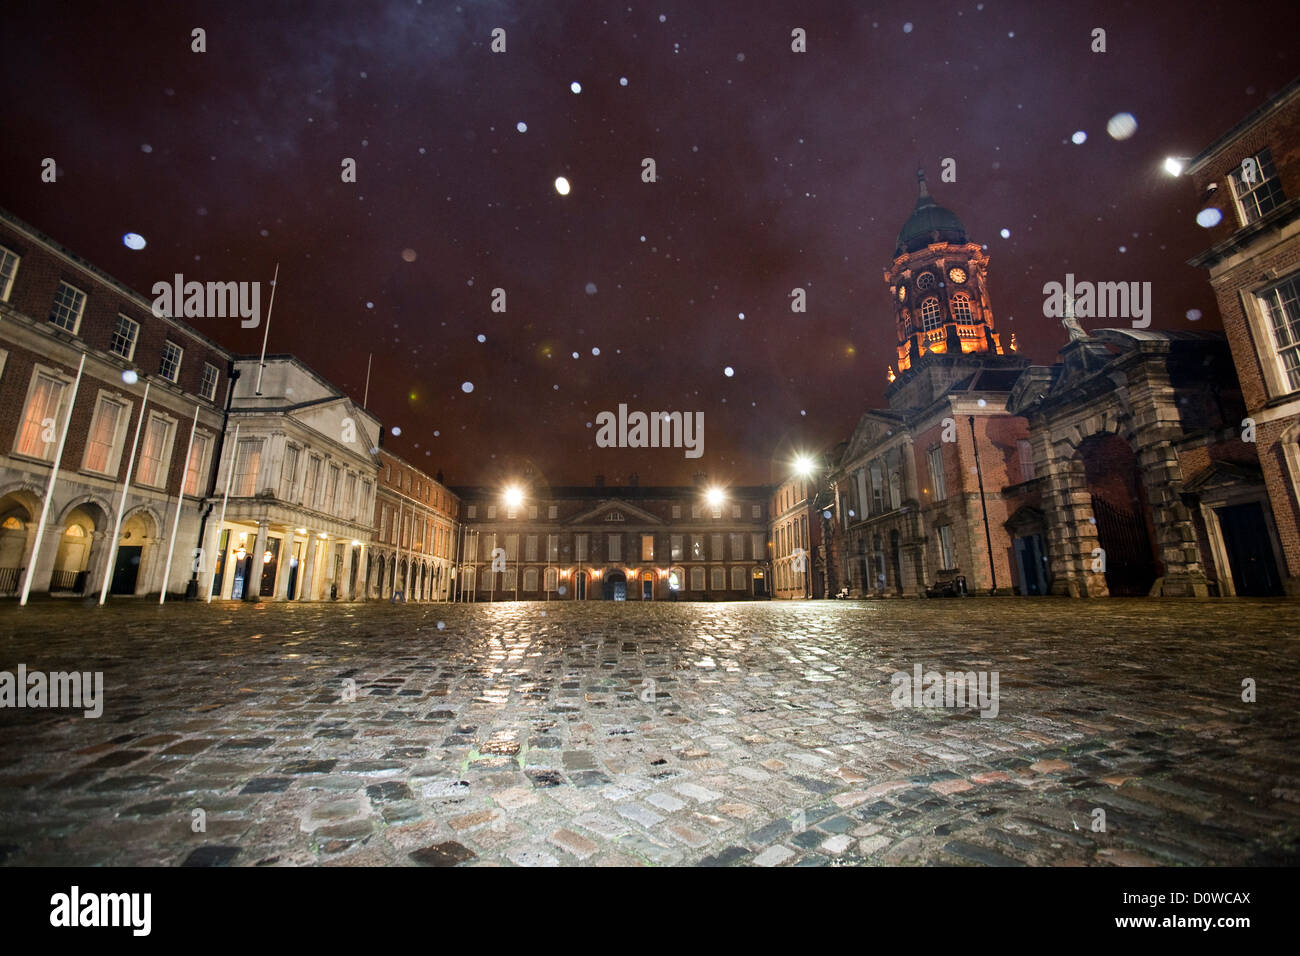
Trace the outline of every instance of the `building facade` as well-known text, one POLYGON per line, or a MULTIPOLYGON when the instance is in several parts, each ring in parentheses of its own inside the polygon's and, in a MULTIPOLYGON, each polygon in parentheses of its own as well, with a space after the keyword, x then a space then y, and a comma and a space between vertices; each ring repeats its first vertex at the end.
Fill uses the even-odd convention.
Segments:
POLYGON ((824 577, 817 574, 817 560, 822 544, 822 520, 815 509, 819 476, 824 470, 811 465, 807 474, 795 474, 778 486, 772 494, 768 507, 772 517, 770 535, 773 558, 772 595, 779 599, 824 598, 824 577))
POLYGON ((1270 508, 1260 510, 1249 502, 1224 502, 1211 515, 1230 526, 1219 543, 1226 551, 1235 548, 1230 540, 1275 532, 1280 545, 1279 572, 1286 595, 1300 597, 1300 78, 1208 146, 1186 169, 1200 199, 1199 221, 1208 228, 1212 245, 1188 263, 1208 269, 1246 405, 1242 433, 1254 441, 1270 508))
POLYGON ((456 488, 462 507, 456 600, 741 600, 770 597, 771 559, 768 541, 770 487, 644 487, 634 484, 607 489, 601 480, 591 487, 456 488))
POLYGON ((219 464, 214 494, 208 500, 214 511, 206 527, 200 593, 221 599, 282 601, 353 600, 363 596, 373 527, 379 421, 291 355, 238 360, 224 453, 219 464))
POLYGON ((1016 487, 1026 478, 1028 428, 1024 418, 1006 412, 1006 398, 1025 364, 997 331, 986 283, 989 258, 980 245, 969 240, 960 218, 933 200, 921 173, 916 206, 900 232, 893 260, 883 275, 895 316, 897 372, 889 368, 888 408, 865 412, 828 478, 831 543, 836 586, 848 597, 920 596, 937 587, 974 591, 1030 591, 1038 580, 1022 580, 1004 523, 1021 505, 1016 487))
POLYGON ((193 573, 203 501, 210 492, 223 423, 222 409, 230 382, 230 353, 185 324, 153 313, 152 303, 6 212, 0 211, 0 594, 17 594, 29 583, 30 592, 69 595, 138 595, 185 591, 193 573), (51 493, 50 478, 56 457, 60 461, 51 493))
POLYGON ((443 485, 440 474, 435 480, 381 446, 378 456, 378 481, 374 507, 374 544, 368 561, 365 596, 372 599, 391 599, 396 591, 405 601, 448 600, 453 586, 457 542, 459 498, 443 485))

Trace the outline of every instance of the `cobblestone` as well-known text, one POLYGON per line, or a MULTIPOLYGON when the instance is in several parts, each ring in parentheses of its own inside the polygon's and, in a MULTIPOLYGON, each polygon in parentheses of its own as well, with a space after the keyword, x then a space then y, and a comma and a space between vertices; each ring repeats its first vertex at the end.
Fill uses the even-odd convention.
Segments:
POLYGON ((1300 863, 1300 761, 1293 752, 1300 725, 1300 616, 1284 601, 974 600, 697 604, 297 605, 113 603, 102 609, 64 600, 0 606, 0 671, 102 671, 104 716, 87 720, 78 709, 0 709, 0 865, 827 865, 1235 865, 1300 863), (998 717, 982 718, 974 708, 893 707, 890 675, 916 666, 941 671, 997 670, 1001 679, 998 717), (1258 701, 1241 702, 1242 680, 1257 680, 1258 701))

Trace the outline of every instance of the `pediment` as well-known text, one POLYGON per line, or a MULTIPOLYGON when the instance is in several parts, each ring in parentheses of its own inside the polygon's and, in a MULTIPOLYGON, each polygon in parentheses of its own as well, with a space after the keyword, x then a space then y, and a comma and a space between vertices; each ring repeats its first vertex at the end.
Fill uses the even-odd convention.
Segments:
POLYGON ((606 524, 615 527, 627 524, 647 524, 660 525, 664 523, 661 518, 620 499, 609 499, 600 503, 594 508, 568 519, 565 523, 569 525, 588 524, 606 524))

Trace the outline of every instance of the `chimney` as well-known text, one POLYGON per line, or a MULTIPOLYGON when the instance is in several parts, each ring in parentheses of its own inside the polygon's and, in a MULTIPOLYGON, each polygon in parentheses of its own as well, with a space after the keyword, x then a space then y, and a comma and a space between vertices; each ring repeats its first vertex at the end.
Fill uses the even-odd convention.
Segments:
POLYGON ((707 478, 707 474, 703 471, 693 473, 693 484, 697 487, 704 487, 707 478))
POLYGON ((596 488, 605 488, 605 476, 602 474, 597 474, 594 479, 594 484, 596 488))

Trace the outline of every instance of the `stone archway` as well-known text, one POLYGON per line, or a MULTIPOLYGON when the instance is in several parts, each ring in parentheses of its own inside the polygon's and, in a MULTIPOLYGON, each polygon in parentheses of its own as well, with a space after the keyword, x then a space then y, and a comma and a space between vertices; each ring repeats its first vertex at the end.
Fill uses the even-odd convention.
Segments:
MULTIPOLYGON (((124 516, 109 576, 110 582, 109 593, 116 595, 142 595, 161 588, 161 582, 155 582, 158 559, 158 531, 160 524, 158 518, 149 508, 140 507, 124 516)), ((102 579, 89 583, 92 590, 102 587, 102 579)))
POLYGON ((40 510, 40 497, 35 491, 23 486, 17 486, 4 492, 0 499, 0 594, 16 594, 21 590, 23 574, 29 562, 34 539, 36 518, 40 510))
POLYGON ((46 530, 44 547, 37 563, 33 586, 39 586, 45 573, 44 582, 50 593, 81 594, 94 590, 93 582, 101 580, 109 549, 106 545, 109 517, 107 504, 87 495, 67 505, 57 519, 49 523, 46 530), (47 561, 48 568, 41 567, 47 561))

